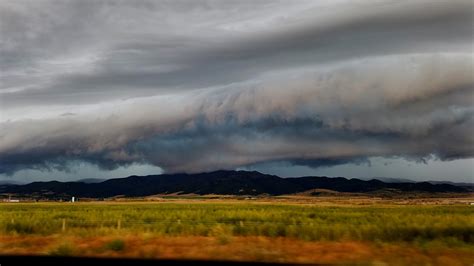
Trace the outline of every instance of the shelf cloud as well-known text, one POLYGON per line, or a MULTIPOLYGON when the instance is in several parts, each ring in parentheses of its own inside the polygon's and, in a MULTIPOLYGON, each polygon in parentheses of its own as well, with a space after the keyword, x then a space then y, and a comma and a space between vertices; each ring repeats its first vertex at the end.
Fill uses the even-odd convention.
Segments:
POLYGON ((316 167, 365 162, 370 157, 398 157, 420 161, 428 159, 453 160, 474 157, 474 68, 473 37, 474 7, 471 1, 185 1, 25 1, 0 1, 0 174, 11 174, 24 169, 65 170, 78 161, 90 162, 108 170, 137 163, 157 165, 167 172, 195 172, 237 168, 261 163, 278 162, 316 167))

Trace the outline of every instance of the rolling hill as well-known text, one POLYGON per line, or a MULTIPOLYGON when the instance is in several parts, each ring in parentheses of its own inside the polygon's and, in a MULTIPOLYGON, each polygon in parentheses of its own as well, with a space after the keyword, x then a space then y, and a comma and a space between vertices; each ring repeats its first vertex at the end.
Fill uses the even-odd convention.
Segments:
POLYGON ((139 176, 132 176, 124 178, 111 179, 97 183, 52 181, 48 182, 35 182, 24 185, 0 185, 1 194, 11 193, 19 195, 50 197, 72 196, 81 197, 102 198, 123 195, 121 196, 134 197, 176 193, 205 195, 206 194, 239 195, 259 195, 263 194, 274 195, 280 195, 297 193, 314 189, 327 189, 342 192, 365 193, 383 190, 389 190, 403 192, 454 192, 469 192, 469 188, 447 184, 434 184, 427 182, 388 183, 376 179, 371 180, 349 179, 341 177, 336 178, 311 176, 290 178, 283 178, 254 171, 225 171, 221 170, 207 173, 189 174, 170 174, 139 176))

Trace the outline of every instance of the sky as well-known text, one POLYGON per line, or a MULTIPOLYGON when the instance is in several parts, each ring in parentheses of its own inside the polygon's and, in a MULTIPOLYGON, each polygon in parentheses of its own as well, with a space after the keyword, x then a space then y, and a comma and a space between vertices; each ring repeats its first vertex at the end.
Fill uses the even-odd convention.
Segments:
POLYGON ((45 0, 0 0, 0 179, 23 181, 124 177, 130 175, 185 172, 190 173, 228 169, 256 170, 282 176, 319 175, 357 177, 381 177, 474 182, 474 2, 462 0, 443 1, 345 0, 228 1, 182 0, 165 1, 45 0))

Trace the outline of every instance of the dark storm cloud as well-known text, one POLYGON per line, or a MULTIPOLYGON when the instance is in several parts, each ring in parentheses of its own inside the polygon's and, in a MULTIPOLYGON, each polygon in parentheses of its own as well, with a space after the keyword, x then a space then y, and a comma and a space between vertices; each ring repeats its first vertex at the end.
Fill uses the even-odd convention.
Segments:
POLYGON ((474 152, 473 125, 473 5, 471 1, 256 1, 14 1, 3 1, 1 11, 0 35, 2 78, 0 93, 0 173, 11 173, 23 169, 66 169, 70 163, 87 161, 109 169, 138 162, 154 164, 168 171, 202 171, 280 161, 316 167, 351 162, 362 163, 372 156, 398 156, 421 159, 433 156, 443 160, 472 157, 474 152))
MULTIPOLYGON (((88 1, 84 4, 74 1, 69 4, 55 2, 39 7, 49 16, 28 18, 28 11, 23 11, 23 17, 7 12, 4 36, 12 36, 13 49, 9 49, 4 54, 12 53, 10 62, 23 62, 27 65, 45 64, 28 72, 26 83, 31 85, 31 76, 37 74, 39 83, 48 83, 37 90, 23 90, 2 94, 5 107, 28 104, 75 103, 78 98, 87 103, 103 101, 110 99, 153 95, 159 93, 214 86, 256 78, 262 73, 276 70, 360 57, 403 53, 469 51, 472 38, 472 14, 469 2, 415 2, 411 3, 353 2, 337 5, 320 2, 314 5, 296 2, 297 12, 281 12, 289 3, 271 5, 260 1, 254 8, 260 12, 250 10, 251 3, 196 3, 186 8, 188 2, 166 3, 157 2, 113 5, 102 1, 88 1), (77 71, 60 71, 52 79, 40 72, 69 65, 77 71), (260 20, 267 17, 276 17, 270 23, 276 24, 257 27, 260 20), (245 24, 256 25, 256 30, 244 28, 245 24), (64 15, 62 19, 51 15, 53 11, 64 15), (29 29, 32 23, 46 26, 29 29), (250 13, 246 19, 242 12, 250 13), (49 60, 50 57, 60 57, 56 60, 49 60), (281 14, 281 19, 272 13, 281 14), (48 60, 34 60, 41 57, 48 60)), ((12 82, 18 82, 18 73, 14 75, 12 82)))

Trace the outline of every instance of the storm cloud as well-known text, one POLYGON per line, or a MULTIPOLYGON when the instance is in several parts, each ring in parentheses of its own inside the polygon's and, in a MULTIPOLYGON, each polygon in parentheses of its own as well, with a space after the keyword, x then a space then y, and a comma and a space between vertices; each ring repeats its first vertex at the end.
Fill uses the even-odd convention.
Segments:
POLYGON ((235 168, 270 162, 279 162, 316 167, 349 163, 362 163, 371 157, 401 157, 413 160, 432 158, 451 160, 474 157, 474 104, 473 1, 357 1, 0 1, 0 173, 10 174, 23 169, 66 169, 73 163, 83 161, 111 169, 136 163, 153 164, 168 172, 193 172, 235 168))

